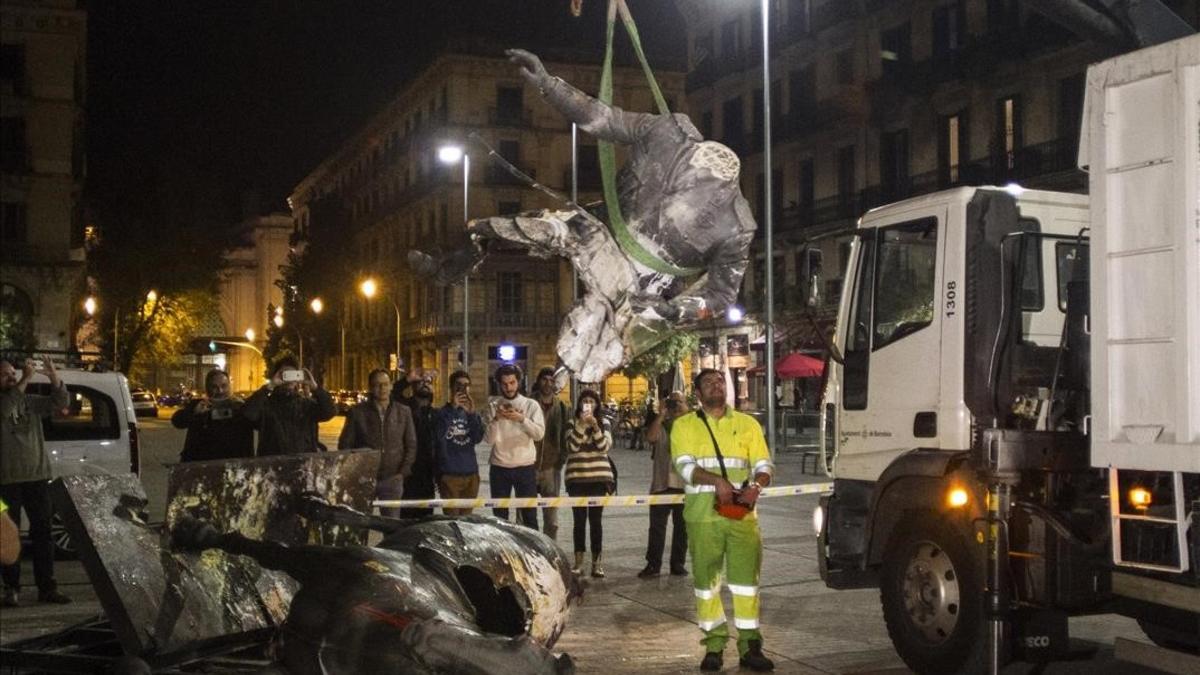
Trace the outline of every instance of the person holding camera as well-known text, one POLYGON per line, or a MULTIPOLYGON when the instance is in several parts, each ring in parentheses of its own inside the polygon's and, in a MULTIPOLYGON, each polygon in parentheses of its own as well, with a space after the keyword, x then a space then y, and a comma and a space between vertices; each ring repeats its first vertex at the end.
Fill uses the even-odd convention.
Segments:
MULTIPOLYGON (((537 497, 537 451, 535 443, 544 437, 545 427, 541 406, 534 400, 520 394, 521 371, 516 365, 504 364, 496 370, 494 377, 502 396, 492 398, 484 414, 485 440, 492 446, 489 477, 492 498, 506 498, 515 493, 516 497, 537 497)), ((518 508, 520 523, 537 530, 537 508, 518 508)), ((502 520, 508 520, 508 508, 493 508, 494 516, 502 520)))
MULTIPOLYGON (((673 421, 689 411, 682 392, 674 391, 659 406, 661 412, 652 419, 646 431, 646 439, 650 446, 652 454, 652 478, 650 486, 650 495, 684 494, 684 481, 673 469, 669 441, 673 421)), ((636 575, 644 579, 658 576, 661 571, 668 519, 672 519, 673 526, 670 559, 670 574, 678 576, 686 575, 687 534, 684 521, 682 504, 659 504, 650 506, 648 540, 646 554, 647 566, 636 575)))
POLYGON ((241 414, 244 402, 230 397, 230 381, 228 375, 220 369, 212 369, 205 376, 205 397, 193 399, 172 415, 171 422, 174 427, 187 430, 183 448, 180 457, 181 462, 254 457, 254 426, 241 414))
MULTIPOLYGON (((480 480, 475 447, 484 437, 483 423, 470 394, 470 376, 466 371, 460 370, 450 374, 449 381, 452 399, 438 411, 435 421, 434 450, 434 468, 439 495, 442 499, 477 498, 480 480)), ((471 514, 473 510, 468 508, 444 508, 445 515, 454 516, 471 514)))
MULTIPOLYGON (((377 471, 376 498, 382 500, 397 500, 403 498, 405 478, 410 475, 416 458, 417 442, 415 427, 410 407, 406 403, 391 399, 392 384, 388 372, 382 369, 375 369, 368 375, 369 399, 352 407, 348 412, 337 444, 339 450, 369 448, 382 451, 377 471)), ((399 517, 401 508, 381 507, 379 512, 386 517, 399 517)))
MULTIPOLYGON (((27 394, 26 389, 37 367, 32 359, 25 359, 19 374, 12 362, 0 360, 0 498, 10 507, 8 512, 19 528, 22 509, 29 520, 33 568, 40 602, 59 604, 71 603, 71 599, 59 591, 54 574, 54 546, 51 536, 51 528, 53 511, 49 488, 52 471, 50 459, 45 449, 42 419, 51 417, 54 411, 66 408, 69 401, 69 394, 50 360, 46 357, 40 366, 50 383, 50 396, 27 394)), ((20 561, 0 568, 4 589, 2 604, 5 608, 19 606, 20 561)))
POLYGON ((294 358, 286 356, 277 361, 273 367, 270 381, 248 398, 242 409, 243 415, 259 430, 258 456, 307 453, 325 450, 318 440, 318 424, 332 418, 336 412, 331 396, 318 385, 308 369, 301 369, 294 358))
POLYGON ((761 427, 754 418, 728 407, 724 372, 704 368, 693 379, 701 409, 676 418, 670 436, 672 462, 685 484, 684 518, 691 551, 698 620, 707 652, 700 665, 702 671, 721 671, 725 645, 730 636, 719 590, 723 571, 732 595, 740 666, 756 671, 771 671, 775 664, 762 653, 762 635, 759 629, 759 581, 763 545, 754 508, 762 489, 770 484, 774 470, 761 427))
MULTIPOLYGON (((612 441, 610 433, 604 428, 601 403, 598 394, 590 389, 580 393, 573 423, 567 437, 567 456, 564 475, 567 492, 571 497, 597 497, 615 492, 615 478, 609 456, 612 441)), ((574 573, 581 574, 586 552, 586 534, 590 524, 592 560, 591 576, 599 578, 605 577, 602 560, 603 529, 602 525, 603 507, 599 506, 572 507, 573 523, 574 573)))

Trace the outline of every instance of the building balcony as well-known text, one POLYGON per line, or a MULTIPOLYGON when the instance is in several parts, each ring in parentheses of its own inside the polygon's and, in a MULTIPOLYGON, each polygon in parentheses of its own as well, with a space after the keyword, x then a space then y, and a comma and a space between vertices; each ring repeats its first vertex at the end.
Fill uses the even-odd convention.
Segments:
MULTIPOLYGON (((597 192, 602 190, 602 184, 601 173, 599 167, 586 167, 579 165, 577 174, 578 188, 580 192, 591 191, 597 192)), ((563 172, 562 186, 564 191, 569 193, 572 182, 572 177, 570 167, 563 172)))
MULTIPOLYGON (((524 330, 557 332, 561 318, 560 314, 545 312, 471 312, 469 317, 472 333, 509 332, 515 330, 524 330)), ((461 335, 463 328, 463 312, 427 312, 417 319, 407 321, 406 335, 428 337, 461 335)))
MULTIPOLYGON (((489 165, 485 175, 485 180, 487 184, 494 186, 510 186, 525 185, 525 182, 499 166, 489 165)), ((513 165, 517 167, 520 171, 532 178, 536 178, 536 169, 532 167, 522 165, 514 161, 513 165)))
POLYGON ((488 121, 490 126, 507 127, 517 127, 528 128, 533 126, 533 115, 531 109, 520 109, 516 110, 507 108, 497 108, 493 107, 488 109, 488 121))

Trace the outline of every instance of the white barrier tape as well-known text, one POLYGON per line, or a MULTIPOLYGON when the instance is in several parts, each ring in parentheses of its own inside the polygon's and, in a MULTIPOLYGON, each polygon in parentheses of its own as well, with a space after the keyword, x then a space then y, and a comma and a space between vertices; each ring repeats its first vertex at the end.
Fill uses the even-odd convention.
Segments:
MULTIPOLYGON (((679 504, 684 503, 686 494, 660 494, 656 495, 577 497, 495 498, 402 500, 378 500, 373 502, 374 506, 384 508, 441 508, 464 509, 555 507, 612 506, 622 507, 679 504)), ((759 498, 765 498, 812 494, 833 491, 833 482, 764 488, 759 498)))

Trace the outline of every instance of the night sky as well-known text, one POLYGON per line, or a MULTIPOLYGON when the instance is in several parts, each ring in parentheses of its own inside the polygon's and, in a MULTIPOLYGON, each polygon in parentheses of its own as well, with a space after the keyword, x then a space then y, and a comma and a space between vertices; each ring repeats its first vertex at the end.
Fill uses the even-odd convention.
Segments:
MULTIPOLYGON (((583 18, 570 17, 568 0, 319 2, 312 0, 113 1, 89 3, 88 88, 88 202, 90 216, 110 228, 232 224, 240 219, 243 193, 258 193, 262 211, 286 209, 285 199, 291 189, 401 88, 406 80, 455 32, 494 37, 498 44, 537 48, 546 32, 581 48, 580 57, 601 62, 605 0, 585 0, 583 18)), ((635 0, 630 3, 653 63, 681 62, 684 33, 673 0, 635 0)))

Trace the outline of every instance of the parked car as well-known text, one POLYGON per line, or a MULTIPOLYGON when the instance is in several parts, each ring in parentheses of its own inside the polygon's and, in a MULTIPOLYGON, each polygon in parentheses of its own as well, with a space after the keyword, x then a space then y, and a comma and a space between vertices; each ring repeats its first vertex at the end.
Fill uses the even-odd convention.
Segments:
POLYGON ((131 399, 135 415, 140 416, 157 417, 158 409, 158 404, 154 396, 150 392, 140 389, 136 389, 131 392, 131 399))
MULTIPOLYGON (((133 401, 125 376, 116 372, 93 372, 75 369, 60 368, 56 371, 68 390, 69 400, 66 408, 43 420, 45 443, 54 476, 85 474, 140 474, 139 436, 133 401)), ((56 514, 52 530, 56 551, 61 556, 70 557, 76 550, 60 519, 56 514)), ((43 373, 35 373, 26 389, 29 394, 46 395, 50 393, 49 381, 43 373)))

